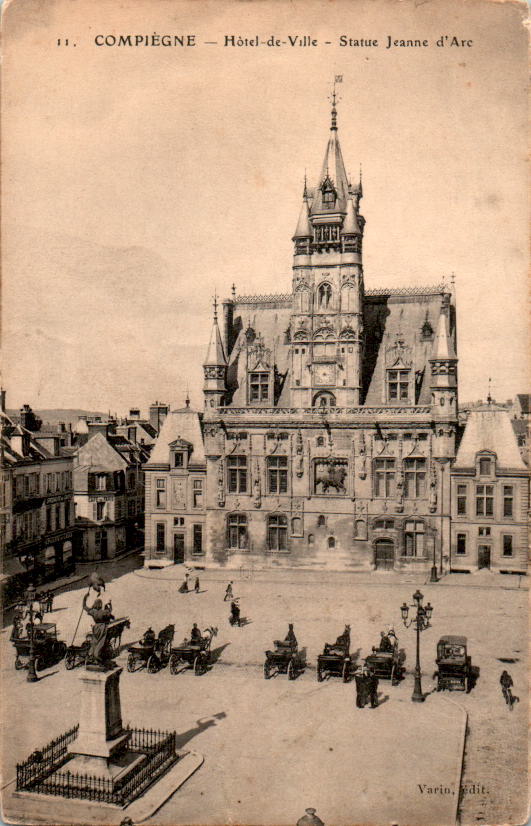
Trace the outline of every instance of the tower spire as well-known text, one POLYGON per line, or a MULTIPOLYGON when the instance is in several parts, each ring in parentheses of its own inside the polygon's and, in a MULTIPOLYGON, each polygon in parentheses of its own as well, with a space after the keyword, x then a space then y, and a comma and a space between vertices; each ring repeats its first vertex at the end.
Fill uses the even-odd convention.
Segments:
POLYGON ((217 294, 218 293, 214 292, 213 305, 213 309, 214 311, 213 316, 214 322, 217 322, 217 308, 218 304, 217 299, 217 294))

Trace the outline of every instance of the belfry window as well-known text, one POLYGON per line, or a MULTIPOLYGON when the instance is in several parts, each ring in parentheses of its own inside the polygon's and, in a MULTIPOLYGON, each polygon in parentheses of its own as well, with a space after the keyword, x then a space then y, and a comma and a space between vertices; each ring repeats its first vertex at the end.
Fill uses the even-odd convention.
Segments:
POLYGON ((269 397, 269 374, 265 372, 254 372, 250 374, 250 392, 249 394, 251 402, 262 401, 267 401, 269 397))
POLYGON ((409 379, 410 371, 406 369, 393 369, 387 371, 387 396, 389 402, 396 401, 409 401, 409 379))

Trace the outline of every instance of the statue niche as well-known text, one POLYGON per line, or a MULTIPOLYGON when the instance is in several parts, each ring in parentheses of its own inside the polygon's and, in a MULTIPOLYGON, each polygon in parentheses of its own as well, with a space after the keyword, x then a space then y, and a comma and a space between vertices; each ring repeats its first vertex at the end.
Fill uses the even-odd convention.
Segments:
POLYGON ((345 481, 348 473, 348 460, 326 459, 315 461, 314 494, 347 494, 345 481))

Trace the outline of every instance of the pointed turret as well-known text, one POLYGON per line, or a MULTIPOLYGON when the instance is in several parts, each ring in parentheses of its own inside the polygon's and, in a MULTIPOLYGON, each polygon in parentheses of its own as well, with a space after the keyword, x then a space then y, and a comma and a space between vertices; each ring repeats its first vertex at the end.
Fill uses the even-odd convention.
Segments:
POLYGON ((352 198, 349 198, 347 202, 347 209, 341 232, 342 235, 361 235, 361 230, 357 214, 355 210, 352 198))
POLYGON ((217 300, 215 296, 214 301, 214 311, 213 324, 206 358, 203 364, 204 370, 204 385, 205 405, 207 409, 222 406, 226 390, 226 381, 227 361, 219 328, 217 318, 217 300))
POLYGON ((435 437, 433 443, 433 453, 436 458, 452 458, 455 454, 455 441, 457 426, 457 357, 452 337, 449 330, 450 294, 444 293, 443 298, 430 362, 431 372, 432 411, 435 437))
POLYGON ((312 237, 312 231, 309 219, 309 210, 307 198, 304 196, 296 229, 292 240, 312 237))

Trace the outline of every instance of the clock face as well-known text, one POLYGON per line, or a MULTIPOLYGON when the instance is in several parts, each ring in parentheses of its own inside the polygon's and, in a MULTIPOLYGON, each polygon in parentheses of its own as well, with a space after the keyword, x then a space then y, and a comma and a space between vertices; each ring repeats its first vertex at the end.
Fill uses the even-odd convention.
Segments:
POLYGON ((315 381, 316 385, 335 385, 335 364, 330 363, 328 364, 321 364, 315 365, 314 370, 315 381))

